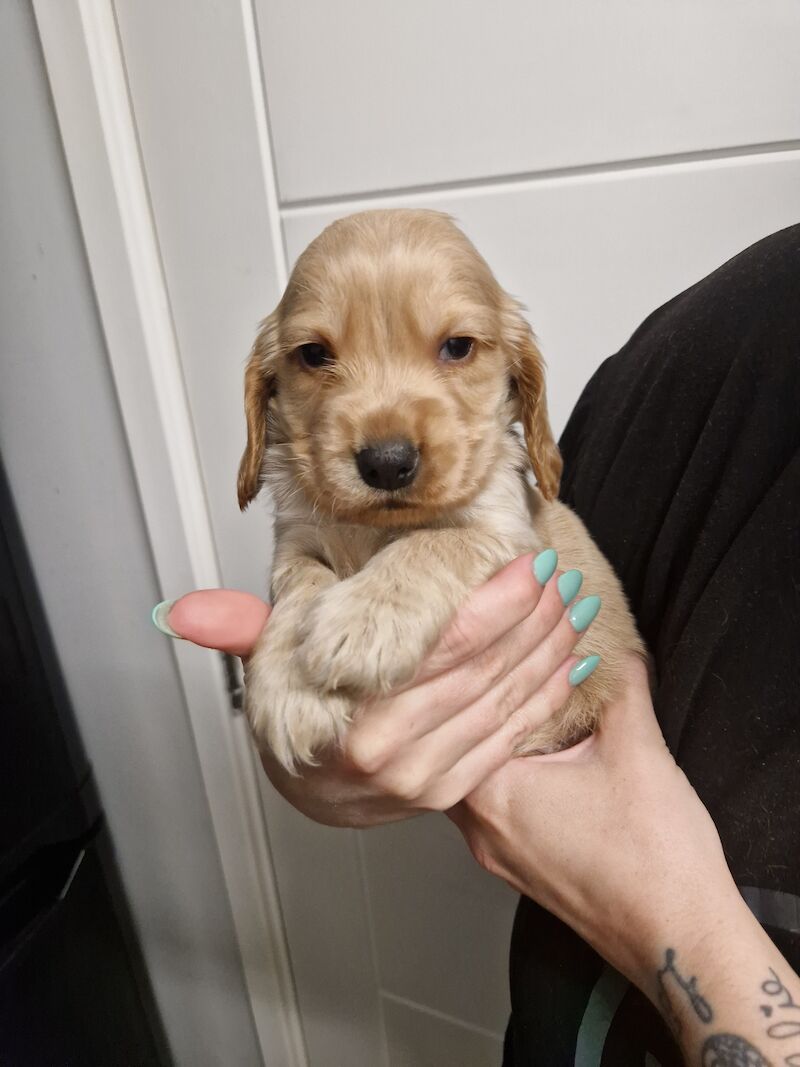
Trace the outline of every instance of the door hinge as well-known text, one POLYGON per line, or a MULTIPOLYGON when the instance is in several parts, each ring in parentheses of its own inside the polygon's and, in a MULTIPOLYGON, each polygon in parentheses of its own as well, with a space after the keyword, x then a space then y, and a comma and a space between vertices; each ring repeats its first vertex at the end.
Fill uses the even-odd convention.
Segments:
POLYGON ((223 667, 225 674, 226 686, 232 710, 237 714, 241 713, 243 708, 244 688, 239 661, 236 657, 226 653, 222 653, 223 667))

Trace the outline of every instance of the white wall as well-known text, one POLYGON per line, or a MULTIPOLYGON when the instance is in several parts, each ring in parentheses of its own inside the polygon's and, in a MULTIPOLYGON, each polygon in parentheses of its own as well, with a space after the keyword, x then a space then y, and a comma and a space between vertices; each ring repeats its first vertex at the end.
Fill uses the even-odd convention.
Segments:
POLYGON ((142 944, 173 1051, 180 1064, 260 1064, 215 840, 170 644, 149 625, 151 606, 161 598, 131 467, 31 10, 22 0, 0 3, 0 246, 4 265, 0 285, 0 444, 60 660, 101 793, 142 944))

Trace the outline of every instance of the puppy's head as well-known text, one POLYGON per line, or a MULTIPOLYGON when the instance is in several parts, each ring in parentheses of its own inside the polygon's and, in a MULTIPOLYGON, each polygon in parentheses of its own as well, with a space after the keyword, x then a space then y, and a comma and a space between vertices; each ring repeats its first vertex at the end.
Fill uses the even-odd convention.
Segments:
POLYGON ((484 260, 448 216, 432 211, 391 210, 363 212, 333 223, 301 254, 278 307, 265 321, 252 349, 244 381, 248 439, 239 472, 239 504, 244 509, 258 492, 272 454, 318 513, 341 521, 383 525, 425 524, 470 502, 487 482, 509 424, 520 419, 539 488, 548 500, 557 494, 562 463, 547 420, 543 363, 519 304, 501 289, 484 260))

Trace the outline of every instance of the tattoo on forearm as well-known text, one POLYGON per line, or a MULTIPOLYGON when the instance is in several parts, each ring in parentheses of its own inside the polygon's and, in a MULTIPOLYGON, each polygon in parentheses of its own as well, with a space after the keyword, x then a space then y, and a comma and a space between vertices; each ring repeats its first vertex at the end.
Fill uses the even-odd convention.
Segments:
MULTIPOLYGON (((665 950, 664 964, 657 972, 658 996, 665 1018, 679 1039, 682 1035, 681 1009, 690 1008, 695 1017, 705 1025, 714 1021, 714 1011, 710 1003, 698 990, 696 976, 685 978, 676 965, 676 952, 672 947, 665 950)), ((706 1038, 701 1048, 700 1067, 774 1067, 800 1067, 800 1049, 782 1046, 777 1061, 770 1060, 747 1039, 732 1033, 717 1033, 706 1038)), ((800 1005, 774 969, 769 968, 769 977, 762 982, 760 988, 765 1002, 758 1005, 767 1022, 766 1038, 780 1043, 795 1038, 800 1046, 800 1005)))
POLYGON ((703 1045, 701 1055, 701 1067, 772 1067, 771 1062, 764 1057, 754 1046, 744 1039, 732 1034, 723 1033, 709 1037, 703 1045))
MULTIPOLYGON (((768 1020, 778 1013, 782 1016, 769 1024, 767 1031, 768 1036, 780 1040, 796 1037, 800 1039, 800 1007, 774 970, 769 968, 771 977, 765 980, 761 985, 762 992, 770 998, 770 1002, 760 1005, 760 1010, 768 1020), (787 1011, 791 1014, 787 1017, 782 1014, 787 1011)), ((800 1053, 798 1053, 798 1062, 800 1062, 800 1053)))
POLYGON ((704 1023, 710 1023, 713 1019, 713 1011, 709 1003, 697 990, 697 980, 694 976, 688 979, 681 975, 675 964, 676 952, 673 948, 666 948, 664 966, 656 973, 659 989, 659 1000, 667 1020, 672 1026, 676 1034, 680 1036, 682 1026, 679 1013, 677 1012, 669 990, 675 985, 685 993, 696 1016, 704 1023))
MULTIPOLYGON (((732 1034, 718 1034, 708 1038, 703 1045, 701 1055, 701 1067, 772 1067, 773 1062, 777 1062, 778 1067, 800 1067, 800 1051, 785 1051, 783 1045, 776 1061, 769 1060, 747 1040, 732 1034)), ((770 977, 762 982, 760 988, 767 1000, 759 1006, 761 1012, 768 1021, 766 1036, 773 1041, 781 1042, 796 1038, 800 1044, 800 1006, 773 968, 769 968, 770 977)))
MULTIPOLYGON (((778 1041, 796 1039, 797 1045, 800 1046, 800 1006, 773 968, 769 968, 770 976, 762 983, 760 988, 768 1000, 760 1005, 760 1010, 769 1022, 766 1029, 767 1036, 778 1041)), ((791 1051, 782 1061, 784 1067, 800 1067, 800 1051, 791 1051)))

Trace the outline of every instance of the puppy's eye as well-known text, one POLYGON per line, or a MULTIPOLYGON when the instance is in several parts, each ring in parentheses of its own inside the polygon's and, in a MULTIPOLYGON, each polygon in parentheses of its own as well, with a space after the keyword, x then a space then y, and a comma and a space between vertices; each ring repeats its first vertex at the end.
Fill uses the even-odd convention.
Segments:
POLYGON ((302 345, 296 350, 301 363, 310 369, 315 369, 332 364, 334 360, 333 354, 323 345, 318 343, 307 343, 302 345))
POLYGON ((439 352, 439 358, 445 361, 453 361, 465 359, 471 353, 474 343, 473 339, 468 337, 451 337, 442 346, 439 352))

